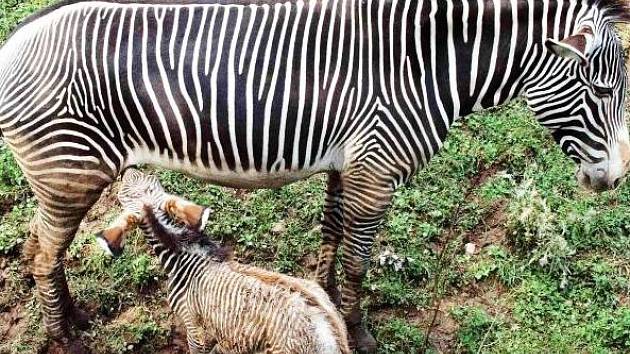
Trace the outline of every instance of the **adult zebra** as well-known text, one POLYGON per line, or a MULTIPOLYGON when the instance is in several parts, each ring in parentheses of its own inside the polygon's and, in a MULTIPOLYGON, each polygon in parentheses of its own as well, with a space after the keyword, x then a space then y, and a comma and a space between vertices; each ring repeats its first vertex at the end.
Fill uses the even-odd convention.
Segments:
POLYGON ((329 174, 317 278, 334 295, 338 295, 332 266, 338 246, 342 242, 345 279, 341 292, 341 308, 359 350, 372 351, 376 342, 362 326, 359 310, 360 287, 376 229, 396 188, 405 182, 439 150, 454 120, 480 109, 495 106, 522 95, 568 156, 580 164, 577 180, 596 191, 616 187, 629 167, 630 147, 623 111, 626 74, 621 47, 613 23, 630 20, 630 11, 623 0, 203 0, 133 2, 108 0, 61 3, 34 16, 17 30, 0 51, 0 127, 40 202, 24 251, 35 278, 45 326, 54 339, 68 340, 68 321, 80 318, 68 292, 61 259, 87 209, 126 166, 147 163, 183 171, 222 185, 254 188, 277 187, 322 171, 329 174))

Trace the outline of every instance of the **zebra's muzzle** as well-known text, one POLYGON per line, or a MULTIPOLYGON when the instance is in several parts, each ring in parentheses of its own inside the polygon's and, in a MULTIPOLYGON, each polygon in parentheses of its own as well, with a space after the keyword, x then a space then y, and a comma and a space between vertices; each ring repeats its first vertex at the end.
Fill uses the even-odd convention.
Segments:
POLYGON ((577 172, 576 176, 579 183, 583 188, 597 192, 616 189, 623 183, 630 168, 630 145, 625 141, 621 141, 617 145, 607 159, 601 161, 596 163, 590 163, 582 162, 577 172))

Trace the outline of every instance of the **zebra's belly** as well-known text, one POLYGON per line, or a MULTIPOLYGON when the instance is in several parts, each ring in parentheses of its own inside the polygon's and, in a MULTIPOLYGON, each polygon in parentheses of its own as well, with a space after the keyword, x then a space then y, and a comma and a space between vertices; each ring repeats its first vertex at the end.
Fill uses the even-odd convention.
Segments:
POLYGON ((278 188, 297 181, 305 179, 317 173, 342 170, 342 163, 341 158, 330 156, 318 161, 314 165, 300 169, 280 169, 273 171, 261 171, 253 169, 243 169, 238 166, 235 170, 227 170, 192 162, 187 159, 173 159, 150 151, 138 149, 131 154, 125 163, 125 167, 145 164, 181 172, 217 185, 228 187, 249 189, 270 188, 278 188))
POLYGON ((309 177, 321 171, 304 171, 306 170, 294 171, 269 172, 249 171, 238 172, 230 171, 213 171, 198 169, 182 171, 211 183, 227 187, 248 189, 269 188, 278 188, 286 185, 309 177))

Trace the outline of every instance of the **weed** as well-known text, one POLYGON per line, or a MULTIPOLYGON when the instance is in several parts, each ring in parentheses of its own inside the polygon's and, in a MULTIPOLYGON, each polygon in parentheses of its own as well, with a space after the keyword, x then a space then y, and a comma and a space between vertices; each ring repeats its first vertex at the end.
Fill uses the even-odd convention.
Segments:
POLYGON ((18 246, 22 244, 26 239, 28 235, 29 225, 31 219, 34 213, 34 204, 30 201, 28 202, 15 205, 10 213, 1 219, 0 228, 0 254, 8 254, 14 252, 18 246))
POLYGON ((407 353, 414 354, 419 352, 421 346, 424 341, 424 337, 421 330, 417 327, 408 323, 402 319, 393 319, 380 325, 377 333, 376 334, 381 344, 381 350, 390 353, 407 353))
POLYGON ((550 272, 560 273, 565 281, 569 271, 567 264, 570 257, 576 252, 568 243, 564 237, 564 231, 561 223, 556 223, 556 216, 551 210, 546 201, 538 192, 530 180, 525 180, 516 190, 514 198, 509 209, 509 227, 513 236, 513 242, 518 249, 529 255, 530 262, 536 262, 542 267, 550 268, 550 272))
POLYGON ((464 352, 475 353, 482 352, 484 346, 491 346, 496 339, 495 334, 496 327, 502 326, 499 320, 490 316, 482 309, 475 307, 461 307, 452 310, 451 313, 455 319, 459 322, 460 326, 457 335, 458 341, 458 345, 462 348, 464 352))

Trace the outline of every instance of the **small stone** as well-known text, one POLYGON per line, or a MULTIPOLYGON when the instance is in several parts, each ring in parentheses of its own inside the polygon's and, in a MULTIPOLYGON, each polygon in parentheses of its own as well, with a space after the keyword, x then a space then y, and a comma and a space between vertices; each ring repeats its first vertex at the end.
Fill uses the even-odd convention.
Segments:
POLYGON ((465 253, 470 256, 474 255, 476 250, 476 244, 472 243, 467 243, 464 248, 465 248, 465 253))
POLYGON ((274 224, 271 229, 271 233, 277 235, 286 232, 286 226, 283 220, 274 224))

